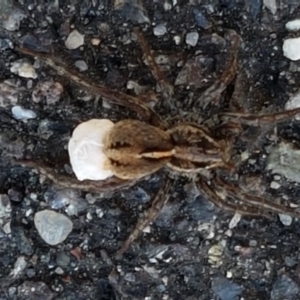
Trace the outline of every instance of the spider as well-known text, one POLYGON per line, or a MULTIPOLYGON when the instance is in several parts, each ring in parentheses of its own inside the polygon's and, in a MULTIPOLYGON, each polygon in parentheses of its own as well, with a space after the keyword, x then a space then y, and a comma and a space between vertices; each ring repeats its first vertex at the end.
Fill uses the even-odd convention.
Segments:
MULTIPOLYGON (((234 162, 232 158, 233 145, 242 133, 243 129, 242 125, 273 128, 281 122, 285 122, 300 113, 300 108, 282 112, 270 114, 257 115, 234 112, 226 112, 218 114, 212 118, 218 120, 218 125, 212 125, 207 121, 202 124, 180 122, 171 127, 149 106, 139 98, 95 84, 82 76, 60 64, 49 54, 37 53, 27 49, 18 48, 18 52, 38 58, 59 73, 75 83, 105 98, 113 104, 124 106, 137 113, 142 121, 130 119, 118 122, 108 135, 105 144, 105 153, 109 159, 114 176, 104 181, 79 181, 74 177, 55 173, 53 169, 38 162, 27 160, 19 160, 15 163, 35 169, 60 186, 92 192, 119 191, 134 185, 145 177, 152 174, 161 169, 165 170, 166 175, 162 185, 156 196, 152 199, 152 204, 117 253, 118 257, 128 250, 132 243, 139 238, 146 226, 153 222, 169 199, 174 179, 170 174, 180 175, 188 177, 194 181, 197 188, 217 207, 231 213, 237 213, 244 215, 269 217, 273 214, 286 214, 300 218, 300 212, 284 205, 256 196, 248 194, 238 187, 226 181, 226 174, 230 174, 238 169, 239 163, 234 162)), ((203 93, 203 102, 209 103, 219 98, 236 76, 238 60, 238 51, 241 39, 235 31, 231 30, 227 33, 231 44, 227 63, 219 79, 203 93)), ((160 88, 164 100, 172 97, 173 91, 171 86, 155 61, 149 46, 140 30, 135 29, 139 44, 145 54, 145 58, 160 88)))

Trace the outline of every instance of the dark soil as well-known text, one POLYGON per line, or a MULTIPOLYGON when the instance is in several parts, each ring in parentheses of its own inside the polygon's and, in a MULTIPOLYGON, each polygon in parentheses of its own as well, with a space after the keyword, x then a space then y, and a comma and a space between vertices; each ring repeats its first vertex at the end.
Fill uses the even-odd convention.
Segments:
MULTIPOLYGON (((101 195, 60 189, 35 171, 13 164, 11 158, 28 158, 46 163, 60 172, 71 173, 66 148, 73 129, 81 122, 93 118, 108 118, 114 121, 139 117, 130 110, 109 104, 109 100, 94 95, 78 86, 41 62, 20 53, 16 47, 26 47, 36 51, 48 51, 69 68, 79 72, 75 65, 75 61, 82 60, 89 66, 83 74, 92 81, 135 96, 134 90, 127 89, 128 80, 143 86, 159 102, 154 109, 171 124, 180 121, 200 121, 214 113, 226 110, 236 84, 239 88, 239 96, 233 103, 245 112, 280 111, 290 97, 299 87, 299 62, 292 62, 282 55, 282 40, 292 35, 285 28, 286 22, 297 17, 300 5, 291 0, 277 1, 277 10, 273 14, 260 0, 240 1, 177 1, 160 0, 147 2, 143 5, 137 0, 107 1, 103 0, 63 1, 45 1, 23 0, 18 3, 5 0, 0 5, 0 19, 3 23, 13 14, 25 14, 18 27, 8 32, 3 25, 0 31, 0 82, 9 81, 13 89, 9 93, 6 103, 0 102, 0 194, 9 196, 11 204, 11 233, 6 233, 1 222, 0 247, 0 299, 52 299, 67 300, 142 299, 199 300, 270 299, 275 300, 300 299, 300 279, 299 250, 300 228, 297 218, 288 227, 276 216, 272 219, 244 217, 234 226, 229 225, 233 216, 216 208, 199 194, 187 179, 175 179, 170 202, 151 226, 121 259, 116 259, 115 254, 134 227, 160 186, 165 173, 161 171, 123 192, 101 195), (156 82, 143 59, 143 54, 133 34, 134 26, 142 30, 155 56, 166 62, 160 65, 173 85, 184 66, 203 54, 206 70, 203 66, 187 76, 181 73, 183 83, 175 86, 174 98, 165 102, 156 87, 156 82), (243 80, 231 84, 223 95, 222 100, 203 109, 200 94, 219 77, 226 64, 228 50, 227 29, 234 29, 242 38, 239 61, 239 71, 243 80), (68 216, 73 223, 73 229, 66 240, 56 246, 50 246, 39 235, 34 224, 34 213, 46 208, 52 209, 68 216), (62 98, 52 103, 42 99, 37 104, 31 97, 39 82, 45 81, 59 82, 63 87, 62 98), (37 79, 29 79, 13 74, 10 69, 13 62, 25 58, 36 68, 37 79), (19 95, 17 104, 36 113, 36 118, 25 121, 15 119, 12 113, 14 93, 19 95), (68 50, 64 42, 74 27, 85 36, 84 45, 76 50, 68 50), (196 32, 200 35, 195 47, 186 44, 186 35, 191 32, 196 32), (154 28, 160 24, 166 27, 166 33, 156 37, 154 28), (18 272, 16 262, 25 261, 24 267, 18 272), (71 203, 77 214, 71 214, 71 203), (181 40, 177 45, 173 38, 181 40), (99 39, 98 46, 93 39, 99 39)), ((255 182, 257 190, 264 191, 275 200, 279 199, 299 204, 299 184, 282 177, 275 178, 279 185, 278 189, 271 188, 274 177, 265 167, 270 147, 275 143, 293 143, 298 147, 300 130, 299 121, 292 120, 278 127, 277 139, 264 137, 260 149, 256 149, 242 167, 237 182, 255 182)), ((245 138, 239 149, 240 153, 247 149, 250 141, 245 138)))

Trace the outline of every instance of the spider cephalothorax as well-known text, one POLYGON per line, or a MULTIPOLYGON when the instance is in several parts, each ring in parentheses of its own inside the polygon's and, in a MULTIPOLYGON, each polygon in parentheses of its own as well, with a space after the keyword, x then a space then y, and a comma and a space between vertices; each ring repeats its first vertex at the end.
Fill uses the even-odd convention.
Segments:
MULTIPOLYGON (((269 217, 271 213, 284 213, 299 217, 300 213, 290 208, 259 197, 247 194, 236 186, 228 183, 223 173, 235 171, 238 166, 232 160, 231 154, 232 144, 239 136, 242 130, 241 124, 252 126, 270 125, 273 127, 280 122, 286 121, 300 113, 300 108, 284 112, 267 115, 252 115, 234 112, 222 113, 218 115, 219 125, 213 128, 199 124, 181 122, 170 127, 157 113, 139 98, 115 91, 91 82, 79 75, 56 63, 49 54, 35 53, 29 50, 19 49, 23 53, 40 58, 45 63, 76 83, 105 98, 112 103, 124 106, 136 112, 143 122, 135 120, 124 120, 116 123, 104 138, 104 153, 108 159, 108 167, 114 176, 104 180, 86 180, 80 181, 71 176, 57 174, 50 168, 39 163, 31 161, 18 161, 23 165, 35 168, 59 185, 91 192, 115 191, 130 187, 145 176, 153 173, 162 168, 166 170, 189 176, 194 180, 197 187, 205 196, 217 206, 230 212, 248 215, 269 217), (203 170, 208 170, 209 176, 203 176, 203 170)), ((220 78, 209 88, 203 94, 203 103, 220 98, 227 85, 234 79, 237 67, 237 55, 240 38, 234 31, 230 31, 231 45, 228 62, 220 78)), ((145 227, 155 219, 169 198, 173 179, 167 175, 145 218, 139 221, 136 227, 120 249, 118 254, 125 252, 134 240, 138 238, 145 227)), ((164 98, 168 98, 172 93, 172 87, 167 81, 157 65, 141 32, 136 31, 138 39, 154 76, 158 81, 164 98)))

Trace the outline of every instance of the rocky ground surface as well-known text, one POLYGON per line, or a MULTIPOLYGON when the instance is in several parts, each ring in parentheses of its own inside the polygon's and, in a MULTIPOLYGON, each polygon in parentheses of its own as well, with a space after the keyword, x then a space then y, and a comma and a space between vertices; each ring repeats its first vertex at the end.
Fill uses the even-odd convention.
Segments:
MULTIPOLYGON (((62 172, 73 175, 65 150, 72 131, 79 122, 96 117, 105 117, 114 121, 136 116, 129 110, 110 104, 108 99, 93 95, 90 90, 84 90, 37 59, 21 54, 18 47, 51 53, 70 69, 110 88, 141 97, 171 123, 187 120, 201 121, 211 114, 225 109, 235 87, 237 96, 232 103, 248 112, 274 111, 298 105, 299 74, 300 68, 297 48, 300 31, 296 22, 286 26, 287 22, 297 19, 300 6, 296 0, 206 1, 155 0, 151 1, 117 0, 113 3, 103 0, 64 1, 2 0, 0 7, 0 204, 0 299, 62 300, 113 299, 166 299, 207 300, 262 299, 283 300, 300 299, 300 252, 299 248, 300 222, 285 215, 276 216, 272 219, 233 216, 216 208, 195 189, 192 182, 184 179, 175 179, 170 201, 156 220, 122 258, 115 258, 115 254, 149 205, 151 198, 158 190, 165 175, 164 170, 147 178, 128 190, 103 194, 89 193, 59 187, 33 170, 12 164, 12 158, 30 158, 36 161, 42 161, 62 172), (210 105, 204 110, 200 94, 219 77, 225 64, 228 45, 226 34, 228 29, 235 30, 243 40, 240 50, 239 67, 240 81, 231 83, 221 102, 210 105), (134 31, 134 26, 142 30, 160 66, 174 86, 175 93, 171 100, 164 103, 149 69, 146 65, 134 31), (284 41, 292 38, 285 46, 284 41)), ((295 206, 300 205, 300 151, 300 132, 299 121, 291 120, 264 139, 251 153, 245 141, 238 152, 245 161, 236 180, 241 186, 295 206)))

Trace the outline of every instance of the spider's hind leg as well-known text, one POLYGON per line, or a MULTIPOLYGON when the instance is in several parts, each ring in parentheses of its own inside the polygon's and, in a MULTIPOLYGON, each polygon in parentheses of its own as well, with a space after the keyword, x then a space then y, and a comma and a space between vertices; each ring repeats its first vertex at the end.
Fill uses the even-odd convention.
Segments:
POLYGON ((210 186, 204 179, 200 178, 196 181, 196 185, 199 191, 203 193, 206 196, 207 200, 211 201, 214 205, 222 210, 233 214, 238 213, 242 215, 255 216, 262 216, 270 218, 270 215, 266 213, 259 208, 251 205, 247 203, 243 203, 243 205, 240 205, 229 200, 228 194, 226 190, 223 186, 218 186, 214 183, 213 179, 210 186))
POLYGON ((294 209, 281 204, 276 203, 265 198, 259 196, 251 195, 242 191, 238 188, 225 182, 224 180, 219 177, 213 178, 215 187, 222 187, 226 192, 226 193, 230 198, 238 200, 243 206, 252 206, 260 210, 269 211, 267 212, 278 214, 284 214, 292 216, 299 218, 300 217, 300 213, 294 209))
POLYGON ((28 167, 37 170, 40 174, 44 175, 49 179, 59 186, 67 188, 71 188, 76 189, 83 191, 93 192, 98 193, 112 192, 114 193, 118 191, 123 189, 128 188, 133 185, 136 184, 137 180, 123 180, 116 177, 112 177, 104 181, 95 181, 89 180, 79 181, 74 177, 68 176, 61 174, 56 173, 54 169, 47 166, 42 163, 29 160, 15 160, 12 162, 16 165, 19 165, 24 167, 28 167))

